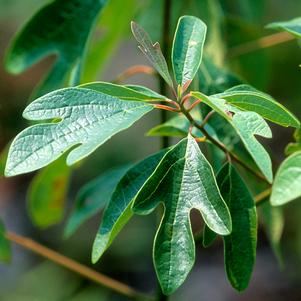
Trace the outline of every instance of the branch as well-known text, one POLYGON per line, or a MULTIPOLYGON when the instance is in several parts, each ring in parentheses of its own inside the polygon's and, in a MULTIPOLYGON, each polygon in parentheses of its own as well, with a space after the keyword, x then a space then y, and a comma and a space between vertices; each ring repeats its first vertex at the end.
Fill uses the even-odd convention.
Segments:
POLYGON ((115 83, 119 84, 123 82, 127 79, 137 74, 141 74, 154 75, 156 74, 156 72, 152 67, 144 65, 137 65, 130 67, 120 74, 117 77, 114 81, 115 83))
POLYGON ((36 242, 31 239, 24 237, 12 232, 6 232, 6 238, 11 241, 27 249, 64 267, 94 282, 121 294, 134 300, 152 300, 151 298, 120 282, 98 272, 67 257, 36 242))

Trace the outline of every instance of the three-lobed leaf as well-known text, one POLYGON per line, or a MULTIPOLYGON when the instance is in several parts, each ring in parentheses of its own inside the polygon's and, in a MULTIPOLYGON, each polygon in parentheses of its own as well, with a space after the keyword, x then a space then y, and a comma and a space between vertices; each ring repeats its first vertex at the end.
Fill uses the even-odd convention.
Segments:
POLYGON ((187 88, 190 83, 193 79, 199 68, 201 63, 204 43, 205 43, 206 33, 207 28, 205 24, 199 19, 195 17, 191 16, 184 16, 179 19, 174 39, 172 50, 172 64, 175 77, 177 83, 183 88, 187 88))
POLYGON ((275 179, 272 187, 272 191, 270 201, 273 206, 278 206, 283 205, 301 196, 301 187, 300 183, 301 179, 301 151, 297 151, 299 152, 294 153, 283 161, 278 170, 275 176, 275 179))
POLYGON ((115 134, 129 127, 144 115, 153 109, 153 106, 143 102, 121 100, 117 98, 91 89, 81 88, 65 88, 47 94, 39 98, 30 104, 24 111, 23 116, 30 120, 53 120, 47 123, 37 124, 29 127, 20 133, 14 140, 10 148, 5 173, 7 176, 11 176, 36 170, 47 165, 58 158, 65 152, 73 148, 67 156, 67 164, 72 165, 87 156, 115 134))
POLYGON ((228 235, 231 231, 231 218, 227 207, 222 198, 218 189, 212 168, 209 163, 201 152, 195 140, 189 134, 188 138, 183 139, 169 151, 165 155, 153 173, 144 184, 136 196, 134 201, 133 208, 134 213, 145 215, 151 213, 161 202, 164 206, 164 214, 154 242, 154 251, 153 255, 155 267, 160 284, 164 293, 168 295, 174 292, 183 282, 194 264, 195 256, 195 247, 189 217, 190 211, 194 208, 199 210, 206 224, 214 231, 223 235, 228 235))
POLYGON ((108 205, 104 213, 100 227, 94 241, 92 255, 92 261, 93 263, 97 262, 104 252, 111 244, 120 231, 132 216, 131 205, 133 199, 141 187, 154 170, 164 155, 167 150, 163 150, 146 158, 129 169, 121 179, 113 193, 108 205))
POLYGON ((287 21, 281 22, 277 22, 271 23, 267 25, 267 28, 275 29, 279 30, 286 31, 292 34, 298 38, 301 38, 301 17, 287 21))

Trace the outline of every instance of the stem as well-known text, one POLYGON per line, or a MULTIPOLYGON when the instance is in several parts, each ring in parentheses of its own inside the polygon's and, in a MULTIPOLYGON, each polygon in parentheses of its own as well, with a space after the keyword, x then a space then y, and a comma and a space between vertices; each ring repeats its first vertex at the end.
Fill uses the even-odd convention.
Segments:
POLYGON ((6 238, 11 241, 25 248, 64 267, 94 282, 121 294, 134 300, 152 300, 151 298, 120 282, 100 273, 65 256, 38 243, 29 238, 24 237, 12 232, 6 232, 6 238))
POLYGON ((233 58, 252 52, 257 50, 262 49, 268 48, 272 46, 287 42, 295 39, 296 38, 292 35, 286 32, 282 32, 270 35, 261 38, 257 40, 251 41, 234 47, 230 49, 228 54, 228 58, 233 58))
POLYGON ((271 188, 269 188, 267 189, 255 196, 254 201, 255 199, 256 206, 259 206, 265 202, 270 194, 271 194, 271 188))
POLYGON ((156 73, 156 71, 152 67, 144 65, 136 65, 128 68, 120 74, 117 77, 114 81, 116 83, 121 83, 125 81, 127 79, 137 74, 141 74, 141 73, 149 75, 155 75, 156 73))

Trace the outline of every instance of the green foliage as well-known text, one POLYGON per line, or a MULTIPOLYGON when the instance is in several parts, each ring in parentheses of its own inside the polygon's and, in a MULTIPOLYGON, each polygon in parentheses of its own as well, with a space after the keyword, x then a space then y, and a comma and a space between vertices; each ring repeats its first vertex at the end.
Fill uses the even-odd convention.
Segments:
POLYGON ((190 136, 188 136, 167 152, 151 176, 149 177, 136 196, 133 206, 134 212, 138 214, 148 214, 152 211, 161 203, 164 205, 164 214, 154 242, 154 262, 158 278, 160 282, 162 289, 165 294, 171 294, 180 286, 187 276, 194 263, 195 255, 195 250, 193 237, 189 219, 189 213, 192 208, 198 209, 207 225, 214 231, 225 236, 231 232, 231 220, 228 209, 223 200, 218 189, 212 169, 209 163, 201 152, 195 140, 190 136))
POLYGON ((283 31, 286 31, 292 34, 298 38, 301 38, 301 17, 287 21, 281 22, 275 22, 268 25, 267 24, 267 28, 275 29, 283 31))
POLYGON ((10 242, 6 239, 5 235, 6 231, 5 227, 2 221, 0 219, 0 262, 4 262, 6 263, 10 262, 11 258, 11 249, 10 242))
POLYGON ((276 174, 272 189, 272 192, 270 201, 273 206, 279 206, 287 203, 301 196, 301 187, 300 183, 301 179, 301 152, 299 151, 290 156, 285 160, 281 164, 276 174))
POLYGON ((297 129, 296 129, 294 133, 294 136, 295 142, 289 143, 286 148, 285 151, 286 154, 289 155, 290 155, 296 152, 301 150, 301 127, 297 129))
POLYGON ((93 0, 56 0, 41 9, 24 27, 16 37, 9 50, 6 59, 6 66, 7 70, 15 74, 21 73, 43 58, 52 54, 57 55, 53 68, 45 79, 40 85, 35 93, 38 96, 42 95, 55 89, 61 88, 67 84, 78 83, 79 81, 87 40, 92 27, 98 14, 107 2, 106 0, 95 1, 93 0))

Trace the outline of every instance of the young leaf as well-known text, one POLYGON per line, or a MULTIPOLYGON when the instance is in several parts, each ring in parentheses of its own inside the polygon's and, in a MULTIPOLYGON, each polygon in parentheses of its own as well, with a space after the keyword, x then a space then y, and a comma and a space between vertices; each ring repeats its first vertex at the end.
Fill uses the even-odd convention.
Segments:
POLYGON ((11 258, 11 247, 10 242, 6 239, 5 234, 6 231, 3 223, 0 219, 0 262, 4 262, 6 263, 10 262, 11 258))
POLYGON ((283 106, 277 102, 270 96, 257 90, 250 86, 246 85, 239 85, 227 90, 222 93, 214 95, 214 97, 221 98, 233 106, 245 111, 252 111, 257 113, 266 119, 278 124, 286 127, 288 126, 297 127, 301 126, 299 120, 283 106))
POLYGON ((70 237, 79 227, 84 222, 104 208, 109 201, 112 194, 116 186, 129 167, 130 166, 122 166, 108 171, 88 183, 80 189, 75 199, 75 205, 73 211, 70 216, 67 222, 64 233, 64 237, 70 237))
POLYGON ((226 104, 225 100, 213 97, 209 97, 199 92, 192 92, 192 95, 202 100, 206 104, 227 120, 233 127, 242 141, 244 145, 254 160, 261 171, 270 183, 273 180, 272 165, 269 155, 261 144, 257 140, 254 135, 258 135, 267 138, 271 138, 272 136, 271 130, 266 122, 260 115, 255 112, 242 111, 230 105, 226 104), (228 113, 231 112, 235 114, 232 116, 228 113))
POLYGON ((195 249, 193 236, 189 219, 190 210, 194 208, 198 209, 207 225, 214 231, 223 235, 228 235, 231 231, 231 218, 227 207, 222 198, 218 189, 212 168, 209 163, 201 152, 195 140, 189 134, 188 138, 183 139, 169 151, 165 155, 153 173, 144 184, 136 196, 134 201, 133 208, 134 213, 145 215, 151 213, 161 202, 164 206, 164 214, 154 242, 154 252, 153 256, 156 272, 164 294, 168 295, 174 292, 183 282, 194 264, 195 256, 195 249))
POLYGON ((58 158, 65 152, 73 147, 67 158, 67 164, 72 165, 87 156, 115 134, 129 127, 144 115, 153 109, 153 106, 148 104, 134 101, 125 101, 90 89, 80 88, 67 88, 52 92, 41 97, 30 104, 24 111, 23 116, 30 120, 55 120, 51 122, 34 125, 21 132, 14 140, 10 148, 5 172, 6 176, 11 176, 36 170, 47 165, 58 158))
POLYGON ((46 228, 61 221, 63 217, 65 206, 64 206, 67 196, 70 175, 71 169, 66 165, 65 156, 63 156, 35 175, 29 187, 28 194, 28 208, 31 219, 36 226, 42 228, 46 228))
POLYGON ((143 53, 149 60, 158 72, 164 79, 168 85, 172 87, 173 83, 169 73, 167 64, 160 47, 160 44, 157 42, 153 44, 147 32, 140 26, 136 23, 135 22, 131 22, 131 26, 132 32, 136 40, 139 44, 139 48, 143 53))
POLYGON ((70 82, 74 81, 77 82, 80 75, 80 70, 89 34, 96 18, 106 3, 106 0, 97 1, 91 0, 56 0, 39 10, 25 26, 16 37, 9 50, 6 59, 6 69, 12 73, 18 74, 24 71, 43 58, 52 54, 57 54, 57 59, 52 69, 36 92, 36 97, 56 89, 63 87, 66 81, 70 82))
POLYGON ((228 278, 231 284, 236 290, 241 291, 247 287, 251 277, 256 256, 257 232, 257 220, 256 207, 252 197, 246 185, 235 169, 231 164, 225 164, 217 176, 217 180, 222 195, 229 208, 232 220, 232 231, 230 235, 223 237, 224 243, 225 266, 228 278))
POLYGON ((105 251, 111 244, 120 231, 132 216, 131 205, 134 197, 147 179, 152 173, 166 152, 166 149, 159 152, 148 157, 132 167, 127 171, 118 184, 104 213, 100 227, 94 241, 92 255, 92 262, 96 263, 105 251))
POLYGON ((271 23, 267 25, 267 28, 275 29, 279 30, 286 31, 292 34, 298 38, 301 38, 301 17, 287 21, 281 22, 277 22, 271 23))
POLYGON ((276 174, 272 189, 270 201, 273 206, 278 206, 283 205, 301 196, 301 187, 300 183, 301 179, 301 151, 298 151, 290 156, 285 160, 281 164, 276 174))
POLYGON ((176 31, 173 44, 172 53, 172 61, 173 69, 175 76, 176 82, 183 87, 187 88, 190 83, 193 79, 200 66, 202 58, 203 48, 205 40, 207 27, 201 20, 195 17, 191 16, 184 16, 179 19, 176 31))

